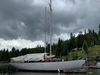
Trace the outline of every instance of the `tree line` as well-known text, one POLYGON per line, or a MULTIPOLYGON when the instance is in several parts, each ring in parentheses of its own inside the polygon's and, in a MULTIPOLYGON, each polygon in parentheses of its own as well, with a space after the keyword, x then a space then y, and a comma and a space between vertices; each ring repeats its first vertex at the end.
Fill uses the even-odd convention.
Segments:
MULTIPOLYGON (((81 30, 76 38, 75 36, 72 32, 70 35, 70 39, 63 41, 63 40, 59 38, 57 43, 53 43, 52 46, 52 53, 56 55, 56 57, 67 56, 68 54, 69 53, 74 50, 76 49, 78 50, 82 50, 82 49, 86 52, 84 53, 88 53, 87 49, 89 48, 87 47, 92 47, 96 45, 100 45, 100 23, 98 29, 99 29, 98 32, 93 31, 95 30, 88 29, 88 31, 87 33, 85 29, 84 31, 84 35, 82 31, 81 30)), ((35 47, 37 48, 24 48, 20 50, 19 49, 15 49, 14 46, 10 52, 8 49, 6 49, 0 50, 0 61, 9 61, 10 59, 10 58, 18 56, 27 54, 32 53, 43 53, 45 48, 40 46, 35 47)), ((47 44, 46 47, 46 52, 50 53, 49 52, 49 50, 50 44, 47 44)))

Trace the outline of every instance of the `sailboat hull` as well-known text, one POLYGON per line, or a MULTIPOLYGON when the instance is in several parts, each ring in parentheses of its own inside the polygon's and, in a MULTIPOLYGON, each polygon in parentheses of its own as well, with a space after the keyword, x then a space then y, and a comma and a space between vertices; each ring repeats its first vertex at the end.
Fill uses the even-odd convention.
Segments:
POLYGON ((20 70, 34 71, 58 71, 58 69, 61 71, 67 69, 75 69, 82 68, 82 66, 85 62, 85 60, 76 60, 74 61, 68 61, 54 62, 39 62, 25 63, 8 63, 11 65, 15 67, 20 70))

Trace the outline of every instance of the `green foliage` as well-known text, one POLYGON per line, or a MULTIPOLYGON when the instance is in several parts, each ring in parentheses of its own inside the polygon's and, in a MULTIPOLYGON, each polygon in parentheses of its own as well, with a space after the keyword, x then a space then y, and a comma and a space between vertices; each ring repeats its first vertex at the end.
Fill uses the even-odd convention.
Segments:
POLYGON ((70 37, 70 50, 71 50, 77 46, 76 43, 75 34, 74 36, 71 32, 70 37))
POLYGON ((77 52, 73 52, 73 60, 75 60, 79 57, 78 56, 77 52))
POLYGON ((83 50, 84 50, 87 55, 88 53, 88 45, 86 41, 84 41, 83 44, 83 50))
POLYGON ((57 57, 61 57, 62 51, 62 46, 61 45, 63 41, 59 38, 57 47, 56 51, 56 55, 57 57))
POLYGON ((61 47, 62 45, 62 55, 68 55, 68 54, 70 51, 69 46, 70 48, 70 42, 71 41, 67 40, 63 42, 62 43, 61 47))
POLYGON ((77 40, 77 46, 78 48, 82 48, 83 40, 84 42, 85 37, 80 30, 78 37, 77 35, 76 40, 77 38, 76 42, 77 40))

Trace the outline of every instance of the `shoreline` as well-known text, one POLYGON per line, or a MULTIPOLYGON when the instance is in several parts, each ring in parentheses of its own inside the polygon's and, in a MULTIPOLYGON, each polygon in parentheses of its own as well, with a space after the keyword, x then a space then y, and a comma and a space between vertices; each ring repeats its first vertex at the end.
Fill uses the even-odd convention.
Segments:
POLYGON ((5 62, 7 63, 0 62, 0 66, 9 66, 9 63, 5 62))

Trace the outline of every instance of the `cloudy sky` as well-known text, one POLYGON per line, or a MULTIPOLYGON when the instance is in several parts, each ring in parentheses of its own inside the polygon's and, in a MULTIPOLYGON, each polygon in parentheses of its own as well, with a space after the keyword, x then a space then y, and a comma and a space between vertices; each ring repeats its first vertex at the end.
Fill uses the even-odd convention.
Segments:
MULTIPOLYGON (((49 5, 48 5, 50 1, 48 0, 0 0, 0 49, 8 48, 10 49, 13 47, 20 49, 25 47, 30 48, 38 46, 36 45, 40 45, 44 46, 44 38, 45 30, 44 30, 46 27, 47 34, 48 36, 49 30, 49 19, 50 15, 49 5), (46 13, 47 24, 45 27, 45 7, 47 8, 46 13)), ((100 0, 52 0, 52 36, 53 42, 55 42, 56 43, 59 37, 64 40, 69 39, 70 35, 70 33, 72 33, 76 35, 79 31, 87 29, 93 29, 96 31, 98 31, 98 27, 100 22, 100 0)))

